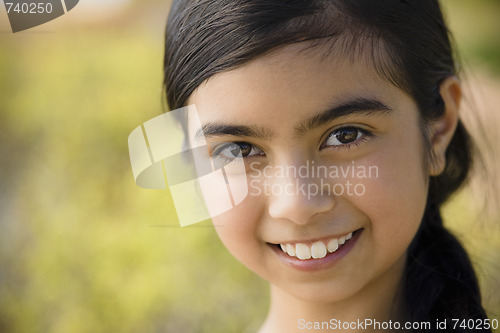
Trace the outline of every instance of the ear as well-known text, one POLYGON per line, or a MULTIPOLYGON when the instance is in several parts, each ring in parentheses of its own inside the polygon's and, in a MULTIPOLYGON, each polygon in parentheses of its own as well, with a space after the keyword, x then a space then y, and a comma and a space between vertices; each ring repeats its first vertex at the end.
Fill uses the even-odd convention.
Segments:
POLYGON ((429 127, 430 131, 430 142, 432 151, 431 152, 432 155, 429 167, 429 174, 432 176, 438 176, 444 171, 446 164, 446 150, 455 132, 458 122, 458 115, 459 107, 462 95, 462 92, 459 80, 454 75, 445 79, 440 86, 440 93, 445 105, 445 110, 443 116, 436 120, 431 122, 429 127))

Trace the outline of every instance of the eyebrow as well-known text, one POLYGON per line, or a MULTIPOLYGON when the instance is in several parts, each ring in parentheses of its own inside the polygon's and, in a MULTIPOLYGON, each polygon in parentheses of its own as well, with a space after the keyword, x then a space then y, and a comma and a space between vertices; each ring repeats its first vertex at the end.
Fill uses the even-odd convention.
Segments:
MULTIPOLYGON (((389 113, 393 110, 383 103, 375 99, 357 98, 334 106, 300 123, 295 129, 296 133, 300 135, 306 132, 321 126, 338 118, 348 116, 354 114, 384 114, 389 113)), ((272 132, 264 128, 253 125, 236 125, 219 122, 208 122, 201 127, 196 133, 195 138, 224 136, 226 135, 246 137, 253 137, 263 139, 268 139, 274 136, 272 132)))
POLYGON ((392 112, 392 109, 383 103, 374 99, 358 98, 335 106, 314 116, 311 118, 299 124, 296 128, 296 132, 299 134, 312 130, 336 119, 339 118, 355 114, 363 114, 367 115, 376 114, 386 114, 392 112))
POLYGON ((227 124, 220 122, 208 122, 201 127, 196 133, 195 137, 198 139, 204 137, 213 137, 229 135, 234 136, 250 137, 254 137, 262 139, 268 139, 272 136, 271 132, 263 128, 258 127, 253 125, 249 126, 243 125, 235 125, 227 124))

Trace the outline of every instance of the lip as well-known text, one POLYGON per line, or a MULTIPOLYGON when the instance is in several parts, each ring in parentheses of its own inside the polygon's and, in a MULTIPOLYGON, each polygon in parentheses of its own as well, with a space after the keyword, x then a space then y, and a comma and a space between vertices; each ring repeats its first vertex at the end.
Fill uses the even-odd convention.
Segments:
POLYGON ((282 263, 288 266, 301 271, 310 272, 328 269, 332 267, 341 259, 349 253, 351 249, 355 246, 364 229, 359 229, 355 231, 354 230, 352 238, 336 251, 332 253, 328 253, 324 258, 318 259, 314 259, 302 260, 298 258, 289 256, 285 253, 276 245, 268 243, 268 245, 274 252, 282 263))

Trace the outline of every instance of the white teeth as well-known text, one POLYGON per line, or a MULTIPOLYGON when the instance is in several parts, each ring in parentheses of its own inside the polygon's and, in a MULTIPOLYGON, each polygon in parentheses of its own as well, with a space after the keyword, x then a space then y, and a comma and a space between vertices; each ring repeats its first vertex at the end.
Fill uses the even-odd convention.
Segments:
POLYGON ((312 259, 320 259, 325 257, 328 253, 332 253, 338 250, 340 246, 341 246, 351 239, 353 235, 352 232, 348 234, 337 239, 330 239, 326 245, 324 241, 317 241, 311 245, 311 247, 303 243, 291 244, 280 244, 281 250, 287 254, 292 257, 296 257, 302 260, 312 259))
POLYGON ((311 248, 311 253, 312 257, 316 259, 325 257, 327 253, 327 250, 325 244, 322 242, 318 241, 313 244, 311 248))
POLYGON ((294 246, 290 244, 286 244, 286 251, 288 255, 294 257, 296 254, 295 248, 294 246))
POLYGON ((311 258, 311 249, 306 245, 301 243, 297 243, 299 244, 296 244, 296 257, 302 260, 309 259, 311 258))
POLYGON ((284 244, 280 244, 281 250, 286 253, 287 251, 286 250, 286 246, 284 244))
POLYGON ((332 239, 328 244, 328 252, 332 253, 336 251, 338 249, 339 245, 337 239, 332 239))

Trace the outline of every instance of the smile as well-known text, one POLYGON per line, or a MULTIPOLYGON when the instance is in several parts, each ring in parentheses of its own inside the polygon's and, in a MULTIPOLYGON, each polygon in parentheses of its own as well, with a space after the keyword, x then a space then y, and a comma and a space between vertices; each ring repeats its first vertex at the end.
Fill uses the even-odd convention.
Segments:
POLYGON ((348 234, 337 238, 332 238, 315 242, 310 245, 303 243, 291 243, 279 244, 282 251, 291 257, 295 257, 301 260, 316 259, 321 259, 325 257, 328 253, 334 253, 342 247, 352 238, 353 234, 352 232, 348 234))

